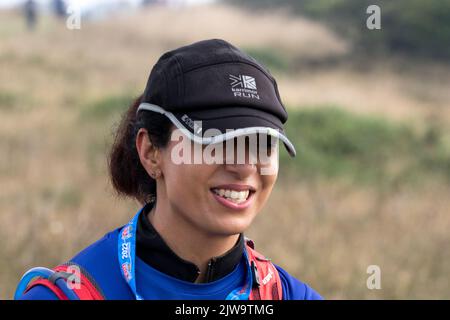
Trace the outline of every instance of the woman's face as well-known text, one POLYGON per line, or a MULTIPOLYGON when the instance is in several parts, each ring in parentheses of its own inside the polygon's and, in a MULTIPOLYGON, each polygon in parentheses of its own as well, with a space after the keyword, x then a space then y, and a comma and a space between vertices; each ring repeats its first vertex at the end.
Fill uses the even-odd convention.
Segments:
POLYGON ((261 211, 270 194, 276 180, 278 171, 278 149, 274 146, 266 159, 254 161, 251 165, 249 158, 249 141, 243 143, 240 147, 236 144, 228 150, 234 149, 234 153, 228 152, 224 144, 222 156, 219 152, 208 152, 211 156, 220 155, 223 161, 219 164, 205 164, 205 160, 198 164, 179 164, 179 160, 174 161, 174 157, 186 155, 190 151, 190 160, 194 159, 194 150, 200 151, 201 156, 205 156, 205 146, 197 145, 185 138, 181 141, 170 141, 168 146, 161 151, 161 159, 160 166, 163 176, 158 182, 158 191, 163 187, 163 194, 168 199, 160 199, 160 194, 158 194, 158 201, 166 201, 173 213, 180 215, 188 222, 204 232, 219 235, 230 235, 240 233, 248 228, 257 214, 261 211), (241 151, 245 148, 244 158, 237 162, 239 147, 241 151), (231 159, 233 153, 235 158, 231 159))

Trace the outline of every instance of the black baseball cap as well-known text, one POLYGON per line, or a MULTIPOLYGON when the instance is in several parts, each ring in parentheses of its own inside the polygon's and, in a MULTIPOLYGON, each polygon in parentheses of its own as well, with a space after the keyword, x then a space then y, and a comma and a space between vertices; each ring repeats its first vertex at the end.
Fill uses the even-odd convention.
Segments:
POLYGON ((161 56, 151 71, 138 112, 144 110, 161 113, 167 116, 177 128, 182 130, 190 139, 203 144, 216 143, 240 136, 261 133, 276 137, 282 141, 291 156, 295 156, 296 152, 294 147, 285 134, 284 125, 288 117, 286 110, 281 101, 276 82, 268 70, 260 63, 253 58, 226 41, 219 39, 212 39, 198 42, 167 52, 161 56), (216 129, 216 135, 206 137, 202 134, 210 129, 216 129))

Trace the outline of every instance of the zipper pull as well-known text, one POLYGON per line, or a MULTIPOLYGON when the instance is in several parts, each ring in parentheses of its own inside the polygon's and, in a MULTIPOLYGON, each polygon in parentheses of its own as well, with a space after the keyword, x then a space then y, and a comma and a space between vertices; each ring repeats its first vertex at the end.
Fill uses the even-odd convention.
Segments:
POLYGON ((213 275, 213 266, 215 262, 215 260, 213 257, 208 263, 208 265, 205 279, 207 283, 208 282, 211 282, 211 279, 213 275))

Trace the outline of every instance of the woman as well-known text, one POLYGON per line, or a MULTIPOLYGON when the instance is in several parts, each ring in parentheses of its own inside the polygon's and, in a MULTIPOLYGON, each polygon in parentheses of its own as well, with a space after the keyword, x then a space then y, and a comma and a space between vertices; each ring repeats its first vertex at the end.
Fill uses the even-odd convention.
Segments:
POLYGON ((33 282, 21 299, 240 299, 321 299, 320 295, 254 250, 253 245, 243 234, 263 207, 271 192, 277 176, 278 162, 277 140, 281 140, 291 155, 295 156, 295 149, 283 132, 283 125, 287 119, 287 113, 281 102, 275 80, 265 68, 255 60, 225 41, 214 39, 199 42, 165 53, 153 68, 143 95, 133 103, 121 121, 110 156, 109 168, 113 186, 119 193, 137 199, 143 206, 128 224, 109 233, 101 239, 82 251, 67 263, 55 268, 56 273, 33 282), (61 287, 61 279, 67 285, 75 287, 72 293, 61 287))

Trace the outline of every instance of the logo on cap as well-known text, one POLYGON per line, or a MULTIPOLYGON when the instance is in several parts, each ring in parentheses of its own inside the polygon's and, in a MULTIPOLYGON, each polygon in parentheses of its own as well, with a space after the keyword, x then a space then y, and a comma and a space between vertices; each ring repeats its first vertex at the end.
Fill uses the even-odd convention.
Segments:
POLYGON ((259 100, 260 98, 257 91, 256 81, 255 78, 247 75, 239 75, 237 76, 233 75, 229 75, 230 82, 232 92, 233 92, 235 97, 250 98, 259 100))

